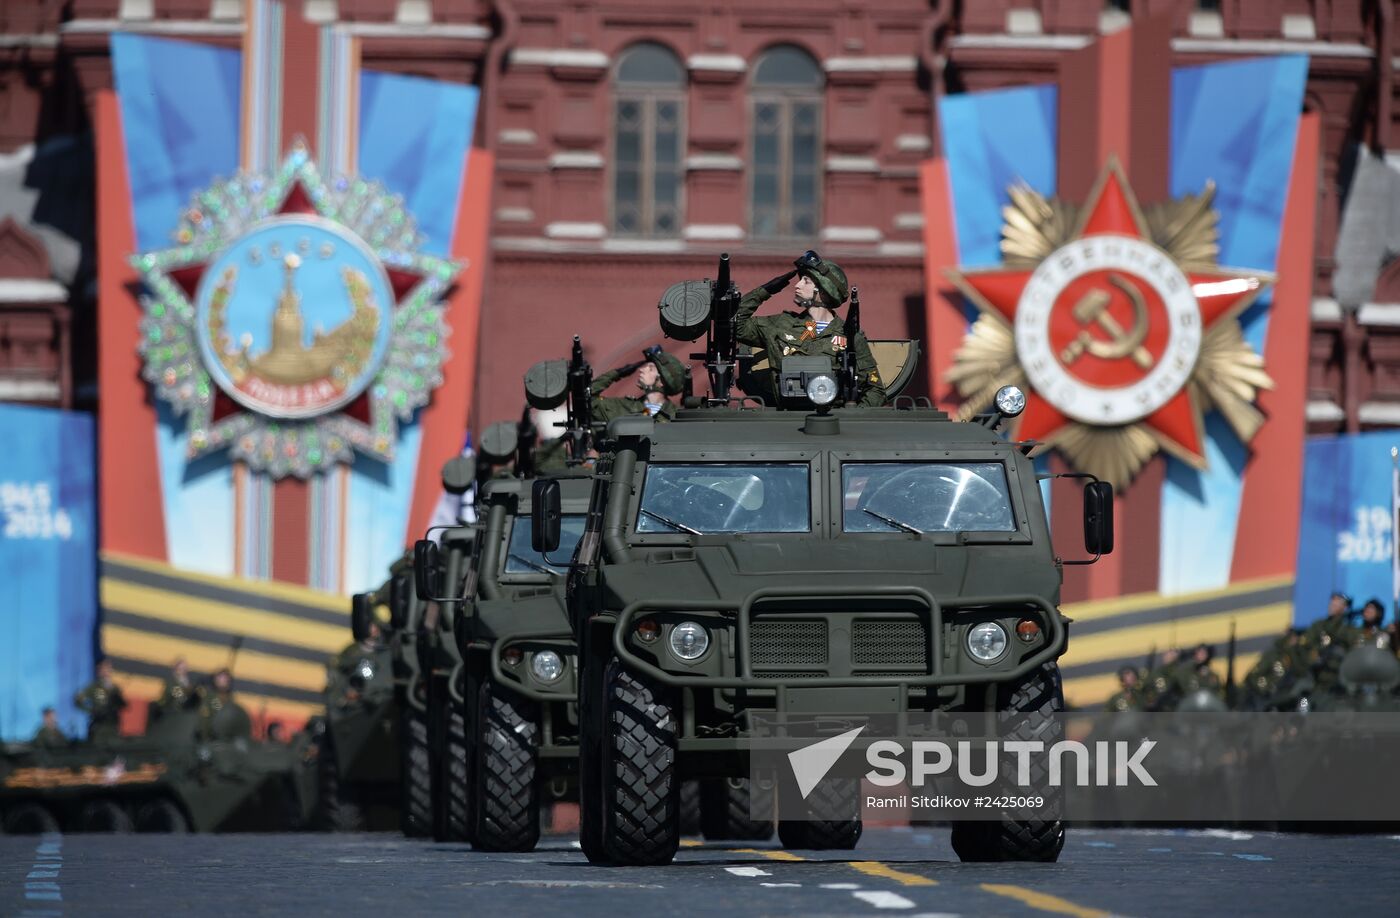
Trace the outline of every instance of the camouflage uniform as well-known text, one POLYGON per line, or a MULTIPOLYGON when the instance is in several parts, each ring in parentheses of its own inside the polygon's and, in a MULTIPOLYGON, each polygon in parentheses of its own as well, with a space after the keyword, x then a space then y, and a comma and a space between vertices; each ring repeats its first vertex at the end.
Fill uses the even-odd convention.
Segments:
POLYGON ((204 702, 200 710, 201 722, 200 735, 207 740, 227 740, 246 739, 251 737, 251 719, 246 710, 233 699, 231 692, 224 694, 212 690, 205 695, 204 702))
MULTIPOLYGON (((808 312, 786 311, 775 315, 755 316, 757 309, 780 289, 779 281, 787 282, 782 278, 776 279, 745 294, 735 313, 736 337, 739 343, 764 349, 772 377, 772 392, 777 393, 782 360, 786 356, 824 356, 831 360, 834 373, 840 355, 847 347, 854 350, 860 390, 859 406, 878 407, 886 403, 887 397, 877 365, 863 331, 848 341, 841 317, 837 316, 820 332, 808 312)), ((795 272, 811 277, 831 308, 843 304, 849 294, 844 272, 833 262, 822 260, 818 269, 800 268, 795 272)))
POLYGON ((188 681, 182 682, 172 676, 167 678, 160 696, 156 703, 158 708, 162 712, 172 712, 197 707, 199 703, 199 697, 192 682, 188 681))
MULTIPOLYGON (((590 389, 593 419, 597 423, 604 424, 618 417, 647 414, 645 395, 603 398, 600 394, 619 380, 635 371, 636 365, 610 370, 595 378, 590 389)), ((680 360, 662 351, 649 354, 648 359, 657 365, 662 392, 667 396, 679 395, 683 390, 685 376, 689 374, 680 360)), ((659 420, 674 420, 677 411, 676 406, 668 399, 663 401, 655 417, 659 420)))
POLYGON ((89 715, 89 738, 93 740, 105 740, 118 736, 119 730, 120 713, 127 705, 120 687, 115 684, 105 685, 99 680, 90 684, 75 696, 75 705, 89 715))
POLYGON ((68 739, 58 726, 43 725, 38 731, 33 740, 33 745, 46 749, 55 749, 65 747, 68 743, 68 739))
POLYGON ((541 442, 534 452, 534 465, 537 472, 546 472, 566 469, 568 456, 567 436, 559 436, 552 439, 541 442))

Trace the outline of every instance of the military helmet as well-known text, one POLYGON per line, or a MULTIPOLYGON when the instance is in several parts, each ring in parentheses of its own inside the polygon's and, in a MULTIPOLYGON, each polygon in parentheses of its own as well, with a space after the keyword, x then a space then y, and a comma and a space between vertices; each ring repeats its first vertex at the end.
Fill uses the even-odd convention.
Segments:
POLYGON ((815 251, 808 250, 794 262, 800 275, 810 277, 817 287, 829 301, 828 306, 839 306, 845 302, 849 294, 849 284, 845 271, 834 261, 821 258, 815 251))
POLYGON ((676 357, 662 351, 656 351, 648 355, 648 359, 655 364, 659 372, 660 381, 664 394, 669 396, 681 394, 684 390, 686 379, 689 375, 689 368, 676 357))

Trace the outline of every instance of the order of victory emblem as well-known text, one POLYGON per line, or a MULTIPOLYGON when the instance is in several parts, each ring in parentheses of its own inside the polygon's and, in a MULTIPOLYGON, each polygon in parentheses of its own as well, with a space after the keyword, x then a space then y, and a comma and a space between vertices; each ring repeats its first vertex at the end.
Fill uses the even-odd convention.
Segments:
POLYGON ((1252 439, 1265 419, 1255 403, 1259 390, 1273 387, 1260 355, 1244 339, 1238 317, 1271 282, 1271 275, 1218 266, 1218 219, 1212 184, 1199 194, 1141 210, 1115 160, 1111 161, 1082 209, 1023 187, 1012 187, 1004 215, 1001 268, 949 272, 952 280, 980 311, 946 378, 964 398, 962 417, 983 411, 1003 384, 1029 385, 1037 395, 1020 418, 1016 436, 1055 445, 1074 466, 1123 487, 1160 448, 1197 468, 1205 468, 1203 412, 1216 409, 1245 443, 1252 439))
POLYGON ((178 414, 187 417, 189 459, 224 448, 251 468, 278 477, 293 474, 305 477, 339 462, 352 462, 354 449, 387 462, 392 459, 398 423, 408 421, 440 382, 446 333, 441 298, 460 266, 418 251, 422 239, 400 201, 376 182, 342 177, 326 182, 305 147, 298 144, 272 176, 241 175, 197 194, 175 233, 176 248, 133 257, 150 293, 143 297, 142 343, 143 376, 178 414))

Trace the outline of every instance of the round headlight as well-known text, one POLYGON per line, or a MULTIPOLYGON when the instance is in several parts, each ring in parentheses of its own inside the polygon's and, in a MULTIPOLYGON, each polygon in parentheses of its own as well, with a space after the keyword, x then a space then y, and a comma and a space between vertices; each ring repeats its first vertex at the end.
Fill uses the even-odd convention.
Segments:
POLYGON ((703 656, 708 648, 709 640, 708 634, 702 626, 693 622, 682 622, 670 630, 669 642, 672 653, 680 659, 687 661, 693 661, 703 656))
POLYGON ((985 622, 975 626, 968 632, 967 645, 970 654, 981 663, 989 663, 999 658, 1005 652, 1008 642, 1007 632, 998 624, 993 622, 985 622))
POLYGON ((564 664, 559 655, 553 651, 545 650, 535 653, 531 658, 530 665, 531 671, 535 678, 544 683, 551 683, 557 681, 562 675, 564 671, 564 664))
POLYGON ((836 398, 837 390, 835 379, 828 375, 819 375, 809 380, 806 387, 807 396, 815 405, 828 405, 836 398))
POLYGON ((1026 396, 1020 388, 1015 386, 1004 386, 997 391, 994 399, 996 407, 1000 414, 1009 418, 1019 416, 1024 410, 1026 406, 1026 396))

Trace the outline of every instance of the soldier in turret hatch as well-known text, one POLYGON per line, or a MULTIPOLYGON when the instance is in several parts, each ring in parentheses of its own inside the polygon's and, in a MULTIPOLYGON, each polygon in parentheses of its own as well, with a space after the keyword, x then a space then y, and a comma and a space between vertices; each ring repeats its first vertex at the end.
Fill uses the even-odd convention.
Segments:
POLYGON ((161 695, 156 703, 156 712, 157 716, 195 708, 199 703, 197 691, 189 672, 189 668, 185 659, 181 657, 176 659, 172 667, 171 674, 167 677, 161 695))
POLYGON ((739 343, 763 348, 766 352, 775 392, 779 391, 778 376, 785 356, 824 356, 831 359, 835 372, 837 357, 849 347, 855 353, 860 395, 857 404, 866 407, 877 407, 886 404, 887 394, 865 334, 858 332, 852 341, 845 335, 842 319, 834 312, 846 302, 850 289, 845 272, 839 265, 809 250, 795 261, 795 269, 768 282, 744 295, 735 314, 736 337, 739 343), (756 316, 755 312, 768 299, 784 289, 795 276, 794 303, 798 308, 773 315, 756 316))
POLYGON ((201 712, 201 733, 206 739, 217 740, 248 739, 251 735, 251 719, 246 710, 233 699, 232 678, 228 669, 221 669, 213 675, 211 688, 205 691, 201 712))
POLYGON ((688 370, 679 359, 654 346, 643 351, 643 360, 628 364, 603 373, 593 381, 591 388, 593 421, 604 424, 615 418, 646 413, 661 420, 672 420, 676 415, 676 406, 669 398, 683 393, 688 370), (601 397, 601 393, 614 383, 632 373, 636 374, 635 381, 641 395, 618 397, 601 397))
POLYGON ((121 711, 128 705, 120 688, 114 681, 112 663, 105 659, 97 664, 94 680, 75 697, 77 707, 87 713, 89 718, 89 739, 95 741, 105 741, 118 736, 121 711))
POLYGON ((43 722, 33 741, 34 745, 47 749, 54 749, 63 747, 68 744, 68 739, 59 726, 55 710, 51 707, 45 707, 42 712, 43 722))

